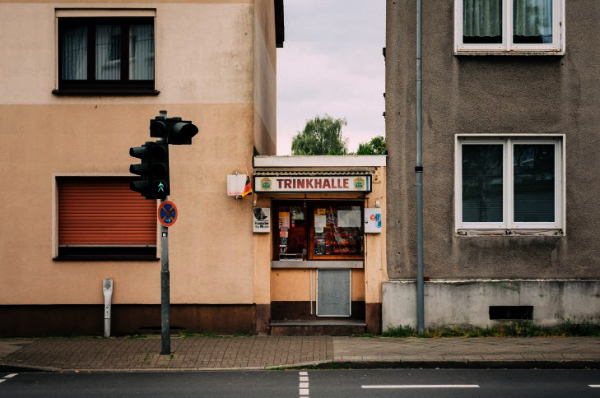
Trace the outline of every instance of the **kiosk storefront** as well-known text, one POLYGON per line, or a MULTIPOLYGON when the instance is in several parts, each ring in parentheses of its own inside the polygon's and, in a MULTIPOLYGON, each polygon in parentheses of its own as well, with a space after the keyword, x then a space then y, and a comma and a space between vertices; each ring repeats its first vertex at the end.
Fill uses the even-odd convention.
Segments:
POLYGON ((379 333, 381 329, 381 281, 387 279, 385 273, 385 235, 383 221, 385 217, 385 156, 313 156, 309 157, 256 157, 254 167, 255 206, 253 210, 255 239, 259 240, 257 247, 262 247, 255 254, 255 266, 263 274, 268 270, 269 295, 268 306, 264 312, 272 334, 345 334, 366 332, 379 333))

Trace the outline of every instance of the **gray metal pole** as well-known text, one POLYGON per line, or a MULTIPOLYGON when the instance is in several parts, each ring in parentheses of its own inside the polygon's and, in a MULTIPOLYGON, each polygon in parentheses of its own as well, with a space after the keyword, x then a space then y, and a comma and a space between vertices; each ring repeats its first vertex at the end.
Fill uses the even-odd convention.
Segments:
MULTIPOLYGON (((168 227, 161 226, 161 296, 161 355, 171 355, 170 342, 170 278, 168 252, 168 227)), ((161 199, 161 203, 165 201, 161 199)))
POLYGON ((420 333, 424 332, 424 298, 423 241, 423 174, 422 151, 422 96, 423 90, 422 67, 422 0, 417 0, 416 41, 416 125, 417 129, 416 133, 416 165, 415 169, 416 177, 417 221, 417 324, 417 331, 420 333))

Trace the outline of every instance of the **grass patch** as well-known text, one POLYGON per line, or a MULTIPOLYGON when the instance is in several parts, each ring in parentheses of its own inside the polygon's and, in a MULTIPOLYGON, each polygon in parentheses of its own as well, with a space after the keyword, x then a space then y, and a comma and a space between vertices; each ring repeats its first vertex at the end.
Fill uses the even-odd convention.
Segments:
POLYGON ((520 321, 510 321, 499 323, 491 327, 481 328, 466 326, 454 326, 426 329, 423 333, 419 333, 412 327, 408 325, 403 325, 392 327, 383 333, 381 337, 404 338, 410 337, 425 338, 462 337, 470 338, 475 337, 600 337, 600 324, 588 323, 577 323, 570 321, 566 321, 558 325, 552 326, 537 325, 531 321, 518 320, 520 321))
POLYGON ((374 338, 375 336, 374 334, 370 333, 361 333, 363 334, 358 334, 352 335, 352 337, 369 338, 374 338))
POLYGON ((214 339, 223 338, 226 336, 216 334, 211 332, 200 332, 200 333, 188 331, 185 331, 180 334, 180 337, 185 338, 210 338, 214 339))

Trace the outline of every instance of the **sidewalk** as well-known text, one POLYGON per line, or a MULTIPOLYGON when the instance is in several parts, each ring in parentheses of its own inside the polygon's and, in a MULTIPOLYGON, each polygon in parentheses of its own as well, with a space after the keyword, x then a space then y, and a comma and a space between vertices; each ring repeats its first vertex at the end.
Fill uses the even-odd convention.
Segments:
POLYGON ((266 336, 207 338, 203 337, 181 338, 173 337, 171 341, 172 356, 161 356, 159 335, 144 339, 118 338, 103 339, 97 338, 0 339, 0 370, 23 371, 39 370, 52 371, 144 371, 241 370, 252 370, 307 366, 311 365, 323 368, 351 367, 358 368, 372 367, 451 368, 600 368, 600 338, 450 338, 426 339, 408 338, 404 339, 316 336, 266 336))

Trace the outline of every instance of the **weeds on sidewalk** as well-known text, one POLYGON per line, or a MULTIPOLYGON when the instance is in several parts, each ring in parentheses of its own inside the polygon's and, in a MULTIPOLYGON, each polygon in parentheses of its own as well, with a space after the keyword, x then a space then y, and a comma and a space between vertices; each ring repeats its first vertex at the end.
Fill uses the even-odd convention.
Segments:
POLYGON ((498 324, 491 327, 483 328, 464 326, 432 328, 426 330, 422 333, 418 333, 415 329, 408 325, 403 325, 392 327, 382 333, 382 337, 404 338, 409 337, 429 338, 452 337, 600 337, 600 324, 586 323, 588 322, 578 323, 570 321, 566 321, 558 325, 552 326, 537 325, 530 321, 519 320, 498 324))

